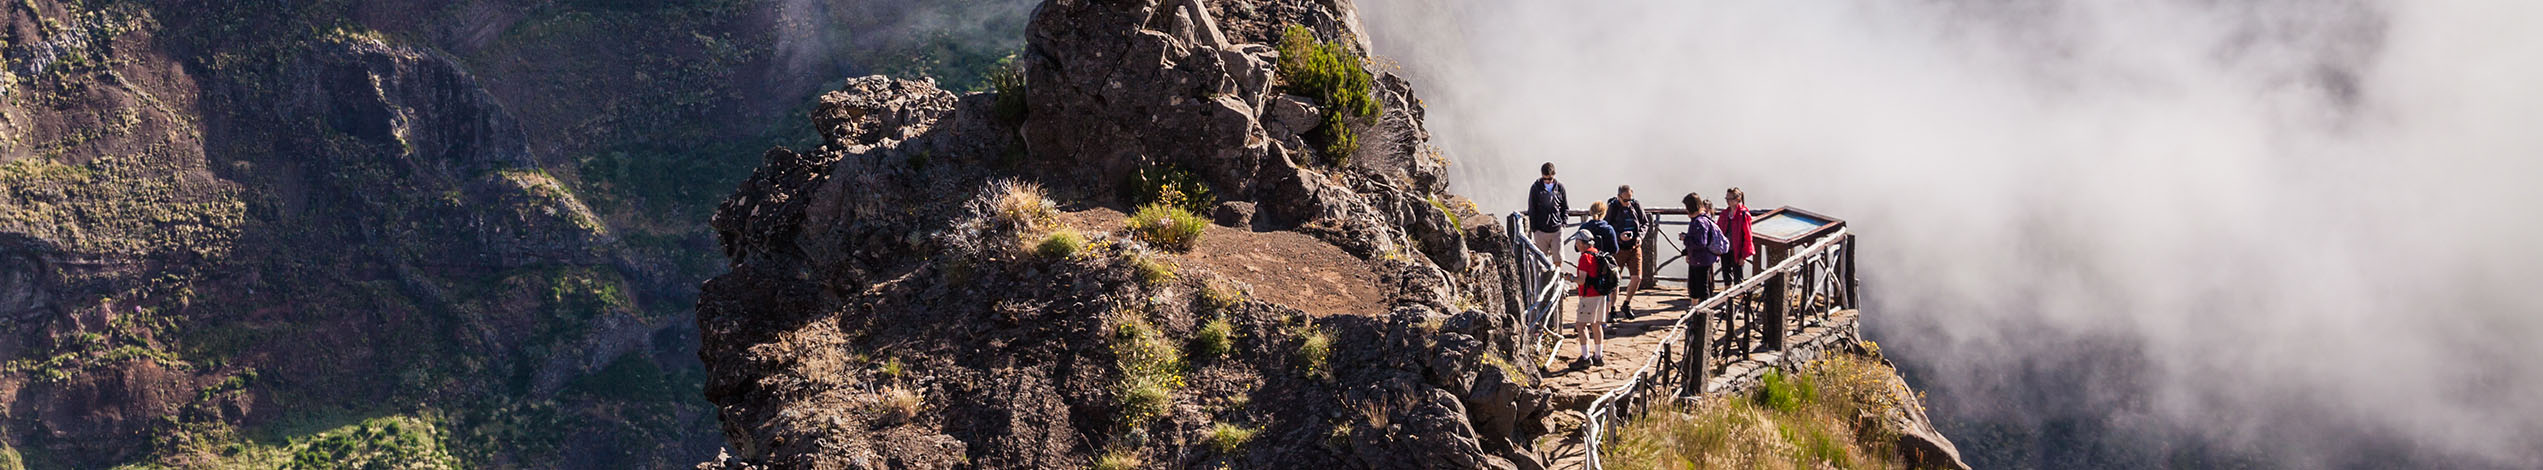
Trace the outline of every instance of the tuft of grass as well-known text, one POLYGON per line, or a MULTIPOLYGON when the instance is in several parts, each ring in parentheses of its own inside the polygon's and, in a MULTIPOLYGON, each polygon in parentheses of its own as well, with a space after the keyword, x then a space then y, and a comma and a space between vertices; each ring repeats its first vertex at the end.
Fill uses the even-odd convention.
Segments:
POLYGON ((1527 383, 1528 376, 1522 368, 1513 362, 1503 357, 1498 353, 1487 352, 1480 356, 1480 361, 1489 366, 1499 369, 1503 374, 1504 380, 1514 383, 1527 383))
POLYGON ((1142 207, 1131 217, 1129 224, 1133 237, 1145 243, 1178 251, 1188 251, 1196 246, 1209 222, 1191 211, 1163 203, 1152 203, 1142 207))
POLYGON ((878 403, 881 408, 892 417, 905 420, 915 418, 919 413, 923 405, 923 398, 919 392, 912 388, 895 385, 885 388, 878 403))
POLYGON ((1321 329, 1310 327, 1301 336, 1300 344, 1294 355, 1303 372, 1309 375, 1331 378, 1331 371, 1328 362, 1332 346, 1332 337, 1321 329))
POLYGON ((1221 454, 1232 454, 1241 449, 1244 444, 1252 439, 1259 431, 1258 429, 1246 428, 1223 422, 1212 424, 1206 441, 1211 448, 1221 454))
POLYGON ((1152 256, 1134 255, 1131 262, 1138 279, 1143 285, 1154 286, 1161 285, 1176 279, 1176 266, 1172 263, 1152 256))
POLYGON ((1241 306, 1246 300, 1244 293, 1235 287, 1223 281, 1208 282, 1202 289, 1199 298, 1202 307, 1210 310, 1223 312, 1241 306))
POLYGON ((1058 212, 1056 204, 1047 197, 1047 192, 1039 185, 1034 183, 1003 179, 989 184, 989 198, 992 214, 1000 221, 1020 231, 1030 232, 1053 228, 1058 225, 1058 212))
POLYGON ((1313 31, 1303 25, 1291 25, 1285 30, 1277 49, 1281 58, 1277 66, 1281 80, 1295 92, 1317 98, 1325 110, 1324 122, 1308 136, 1319 142, 1329 161, 1337 166, 1348 164, 1349 158, 1358 149, 1358 123, 1380 112, 1381 105, 1372 95, 1374 77, 1364 66, 1358 54, 1347 46, 1351 41, 1321 41, 1316 38, 1313 31))
POLYGON ((1139 456, 1126 450, 1112 450, 1097 458, 1092 468, 1096 470, 1135 470, 1141 468, 1144 463, 1139 456))
POLYGON ((1052 259, 1065 259, 1074 257, 1084 250, 1088 242, 1085 237, 1074 229, 1060 229, 1052 232, 1045 236, 1041 242, 1037 244, 1034 250, 1036 254, 1042 257, 1052 259))
POLYGON ((1124 422, 1137 425, 1170 413, 1173 402, 1172 393, 1184 385, 1182 374, 1183 362, 1180 352, 1163 337, 1162 333, 1142 319, 1133 317, 1119 323, 1109 339, 1122 375, 1113 387, 1124 422))
POLYGON ((1197 357, 1216 359, 1233 351, 1234 327, 1228 319, 1221 317, 1204 323, 1198 328, 1189 344, 1197 357))
POLYGON ((894 379, 900 379, 905 371, 902 362, 896 358, 888 358, 880 365, 879 370, 882 374, 894 379))
POLYGON ((1451 229, 1463 231, 1465 227, 1458 212, 1452 209, 1437 196, 1433 195, 1426 198, 1427 202, 1446 216, 1449 220, 1451 229))

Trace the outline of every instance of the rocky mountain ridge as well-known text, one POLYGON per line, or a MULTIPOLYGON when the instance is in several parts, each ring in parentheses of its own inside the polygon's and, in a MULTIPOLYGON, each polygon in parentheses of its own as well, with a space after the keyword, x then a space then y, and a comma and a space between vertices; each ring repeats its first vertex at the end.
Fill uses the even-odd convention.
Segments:
POLYGON ((1515 325, 1499 310, 1496 227, 1446 192, 1442 159, 1425 144, 1418 101, 1405 81, 1388 75, 1369 90, 1385 111, 1364 122, 1359 150, 1339 159, 1309 142, 1319 102, 1287 92, 1276 47, 1263 43, 1297 23, 1326 43, 1349 44, 1357 34, 1348 2, 1053 1, 1037 9, 1028 32, 1022 120, 1000 120, 995 94, 954 95, 919 81, 866 76, 823 98, 812 116, 825 144, 806 151, 775 149, 714 219, 733 270, 705 284, 698 314, 708 371, 707 397, 718 405, 730 453, 702 468, 1049 468, 1142 462, 1162 466, 1540 468, 1530 443, 1548 409, 1527 364, 1511 362, 1515 325), (1307 311, 1267 301, 1196 253, 1176 253, 1120 233, 1093 232, 1082 249, 1048 253, 1049 238, 1088 230, 1067 221, 1132 205, 1139 174, 1158 171, 1195 174, 1219 200, 1222 223, 1257 232, 1298 231, 1369 266, 1384 294, 1376 316, 1307 311), (1174 354, 1162 405, 1142 400, 1146 344, 1189 342, 1223 320, 1236 345, 1223 354, 1174 354), (1069 217, 1019 216, 1008 201, 1046 201, 1032 186, 1047 186, 1069 217), (1234 429, 1249 437, 1240 445, 1213 445, 1234 429))

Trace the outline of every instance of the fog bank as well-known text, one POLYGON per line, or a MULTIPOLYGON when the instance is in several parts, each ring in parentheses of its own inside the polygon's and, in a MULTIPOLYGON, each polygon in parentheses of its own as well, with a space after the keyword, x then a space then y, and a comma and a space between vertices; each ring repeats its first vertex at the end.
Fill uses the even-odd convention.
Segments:
MULTIPOLYGON (((1678 194, 1744 186, 1757 206, 1795 205, 1847 219, 1864 238, 1863 266, 1871 294, 1866 327, 1933 391, 1936 417, 1974 430, 2080 412, 2108 427, 2080 438, 2154 453, 2219 452, 2297 466, 2357 464, 2359 458, 2534 468, 2543 461, 2543 296, 2543 248, 2527 242, 2543 216, 2543 3, 2506 1, 1920 1, 1626 0, 1590 2, 1499 0, 1363 0, 1360 5, 1377 53, 1398 63, 1424 96, 1436 141, 1452 156, 1458 189, 1497 211, 1516 210, 1538 162, 1555 161, 1580 206, 1626 182, 1655 205, 1675 206, 1678 194)), ((1977 442, 2037 456, 2071 441, 1977 442)), ((1997 464, 2037 465, 2054 459, 2001 460, 1997 464)))

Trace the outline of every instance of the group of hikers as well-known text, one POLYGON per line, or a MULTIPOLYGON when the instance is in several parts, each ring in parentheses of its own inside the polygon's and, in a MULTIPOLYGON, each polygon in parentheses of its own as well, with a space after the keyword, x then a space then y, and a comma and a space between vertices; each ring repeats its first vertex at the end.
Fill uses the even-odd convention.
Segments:
MULTIPOLYGON (((1570 224, 1568 194, 1555 176, 1554 163, 1542 164, 1541 177, 1530 185, 1526 215, 1532 243, 1554 267, 1573 266, 1564 276, 1579 285, 1572 294, 1579 296, 1575 326, 1582 347, 1574 365, 1604 365, 1605 325, 1613 320, 1633 317, 1629 304, 1645 274, 1640 262, 1646 240, 1641 239, 1656 223, 1628 185, 1619 185, 1615 197, 1588 205, 1588 218, 1566 237, 1562 233, 1570 224), (1577 262, 1564 264, 1558 242, 1568 240, 1573 251, 1578 252, 1577 262)), ((1736 187, 1726 190, 1721 210, 1698 193, 1686 193, 1681 202, 1691 219, 1688 230, 1678 235, 1687 256, 1689 295, 1698 302, 1712 295, 1712 280, 1718 279, 1728 287, 1744 280, 1757 252, 1749 229, 1752 222, 1743 191, 1736 187)))

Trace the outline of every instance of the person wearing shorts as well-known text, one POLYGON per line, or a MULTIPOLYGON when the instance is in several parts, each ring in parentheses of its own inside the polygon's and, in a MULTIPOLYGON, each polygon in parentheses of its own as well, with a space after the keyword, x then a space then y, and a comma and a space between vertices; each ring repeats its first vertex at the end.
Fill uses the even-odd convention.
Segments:
POLYGON ((1581 351, 1576 361, 1594 365, 1604 365, 1604 326, 1609 310, 1609 296, 1596 290, 1589 281, 1596 274, 1599 267, 1592 235, 1586 231, 1575 231, 1570 238, 1576 250, 1580 252, 1579 269, 1572 278, 1579 283, 1575 293, 1578 297, 1575 328, 1581 342, 1581 351))
POLYGON ((1616 262, 1618 271, 1626 281, 1617 289, 1611 310, 1617 318, 1630 319, 1635 315, 1629 306, 1646 274, 1642 272, 1643 248, 1641 237, 1654 224, 1654 220, 1634 196, 1633 189, 1628 185, 1619 185, 1616 197, 1607 200, 1604 218, 1617 236, 1615 252, 1611 256, 1616 262))

